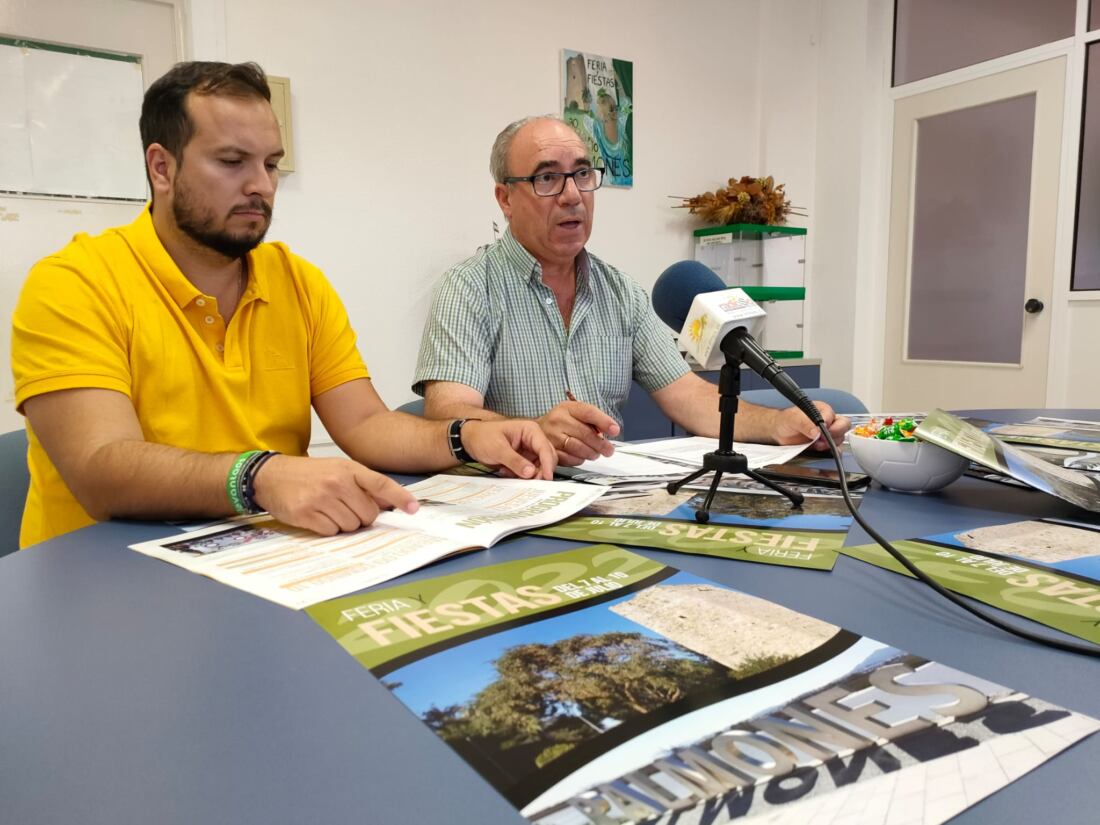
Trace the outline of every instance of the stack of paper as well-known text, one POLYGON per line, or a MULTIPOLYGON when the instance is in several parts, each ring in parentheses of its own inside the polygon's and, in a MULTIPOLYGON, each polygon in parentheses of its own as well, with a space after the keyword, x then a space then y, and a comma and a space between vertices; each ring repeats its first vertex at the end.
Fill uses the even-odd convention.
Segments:
MULTIPOLYGON (((603 500, 641 495, 679 479, 702 467, 704 454, 718 450, 719 439, 700 437, 670 439, 636 444, 615 443, 616 450, 613 455, 585 462, 576 468, 559 468, 559 472, 574 480, 610 487, 603 500)), ((781 446, 734 442, 733 449, 747 457, 749 468, 754 469, 771 464, 783 463, 804 451, 808 444, 781 446)), ((698 484, 708 484, 711 476, 707 474, 698 480, 698 484)))

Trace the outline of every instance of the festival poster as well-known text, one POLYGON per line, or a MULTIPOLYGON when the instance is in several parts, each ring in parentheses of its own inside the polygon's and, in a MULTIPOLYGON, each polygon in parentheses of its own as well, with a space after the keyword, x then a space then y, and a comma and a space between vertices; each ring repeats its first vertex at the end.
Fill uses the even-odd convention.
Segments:
MULTIPOLYGON (((751 479, 727 475, 710 503, 709 522, 781 529, 793 528, 820 531, 847 531, 853 520, 839 489, 805 484, 784 484, 790 489, 798 491, 805 497, 801 506, 793 507, 787 498, 751 479)), ((695 513, 704 506, 707 484, 691 484, 671 494, 663 487, 643 491, 618 493, 614 490, 587 505, 579 515, 655 517, 695 522, 695 513)), ((864 490, 850 490, 853 503, 858 509, 864 490)))
POLYGON ((1100 526, 1057 519, 1035 519, 1004 524, 986 526, 924 537, 929 542, 945 546, 973 550, 983 554, 1022 561, 1028 564, 1100 583, 1100 526))
MULTIPOLYGON (((711 523, 730 524, 775 528, 780 530, 797 529, 828 532, 832 531, 847 532, 853 520, 839 489, 826 487, 800 484, 783 484, 803 495, 803 503, 798 507, 792 507, 788 499, 769 490, 763 485, 750 479, 724 479, 712 502, 709 510, 711 523)), ((694 519, 694 515, 703 505, 706 494, 698 487, 693 487, 693 496, 666 514, 669 519, 694 519)), ((863 490, 849 490, 857 510, 863 497, 863 490)))
POLYGON ((1009 424, 974 418, 965 418, 967 422, 995 436, 1001 441, 1026 445, 1058 448, 1066 450, 1087 451, 1096 454, 1100 449, 1100 422, 1064 419, 1040 416, 1026 422, 1009 424))
POLYGON ((828 571, 832 569, 846 537, 845 529, 754 528, 747 525, 730 525, 719 523, 700 524, 694 521, 635 517, 593 516, 581 514, 561 521, 547 527, 529 531, 533 535, 579 541, 601 542, 737 560, 828 571))
POLYGON ((633 62, 566 49, 562 49, 562 71, 563 119, 572 125, 587 143, 593 165, 605 167, 605 184, 629 188, 633 183, 633 62))
MULTIPOLYGON (((956 537, 945 543, 940 536, 921 539, 893 541, 892 545, 921 571, 951 591, 1100 645, 1100 587, 1094 580, 1051 565, 1044 566, 1017 558, 1010 559, 968 549, 956 537)), ((912 575, 877 544, 841 548, 840 552, 851 557, 908 576, 912 575)))
POLYGON ((852 821, 944 822, 1097 730, 1095 720, 618 548, 602 545, 500 564, 327 602, 308 609, 311 616, 439 737, 536 825, 609 825, 644 822, 712 825, 749 819, 771 822, 831 821, 842 812, 852 821))
POLYGON ((1063 499, 1083 509, 1100 513, 1100 476, 1054 464, 1032 455, 1022 449, 1010 445, 957 417, 938 408, 927 415, 914 432, 916 437, 955 453, 996 472, 1007 475, 1032 487, 1063 499))

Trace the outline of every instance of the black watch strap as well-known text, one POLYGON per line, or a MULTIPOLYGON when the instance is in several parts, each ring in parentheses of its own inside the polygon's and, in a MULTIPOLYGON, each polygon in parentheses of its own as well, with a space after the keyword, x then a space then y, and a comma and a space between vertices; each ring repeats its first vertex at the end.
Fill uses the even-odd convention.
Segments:
POLYGON ((457 460, 464 463, 469 463, 475 460, 466 450, 462 444, 461 435, 461 429, 470 419, 456 419, 449 424, 448 435, 448 442, 451 454, 457 460))

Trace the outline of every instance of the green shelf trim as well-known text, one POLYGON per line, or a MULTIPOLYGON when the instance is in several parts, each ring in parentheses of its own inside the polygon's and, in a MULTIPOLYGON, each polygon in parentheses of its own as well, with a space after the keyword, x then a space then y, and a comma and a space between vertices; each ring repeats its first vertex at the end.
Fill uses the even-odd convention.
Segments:
POLYGON ((804 358, 804 352, 800 350, 766 350, 773 358, 778 360, 783 359, 800 359, 804 358))
POLYGON ((756 302, 774 300, 780 301, 805 300, 806 287, 751 286, 741 286, 744 292, 756 302))
POLYGON ((722 234, 736 233, 762 235, 766 234, 807 235, 807 228, 779 225, 735 224, 721 226, 700 228, 694 231, 694 236, 699 237, 722 234))
POLYGON ((141 64, 142 60, 141 56, 108 52, 77 47, 67 46, 23 38, 0 37, 0 45, 10 46, 20 48, 36 49, 60 53, 141 64))

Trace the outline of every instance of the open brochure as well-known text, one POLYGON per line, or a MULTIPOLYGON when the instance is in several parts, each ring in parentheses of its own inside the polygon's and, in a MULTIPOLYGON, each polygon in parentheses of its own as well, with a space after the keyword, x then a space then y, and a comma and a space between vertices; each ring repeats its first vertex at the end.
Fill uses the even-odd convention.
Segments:
POLYGON ((602 487, 564 482, 437 475, 407 487, 420 501, 420 510, 413 515, 397 511, 384 511, 371 526, 329 538, 283 524, 268 515, 234 520, 130 546, 135 550, 291 608, 298 609, 389 580, 447 556, 467 550, 488 547, 512 533, 553 523, 582 509, 602 494, 602 487))
POLYGON ((1079 507, 1092 511, 1100 511, 1100 482, 1090 474, 1061 467, 1031 455, 1023 450, 1010 446, 994 436, 945 411, 937 409, 930 413, 914 432, 917 437, 962 456, 971 461, 1018 480, 1034 488, 1066 500, 1079 507))
POLYGON ((455 573, 313 606, 308 614, 452 750, 535 825, 720 824, 746 820, 769 823, 870 822, 942 823, 1098 730, 1097 720, 741 592, 613 546, 597 545, 455 573))

